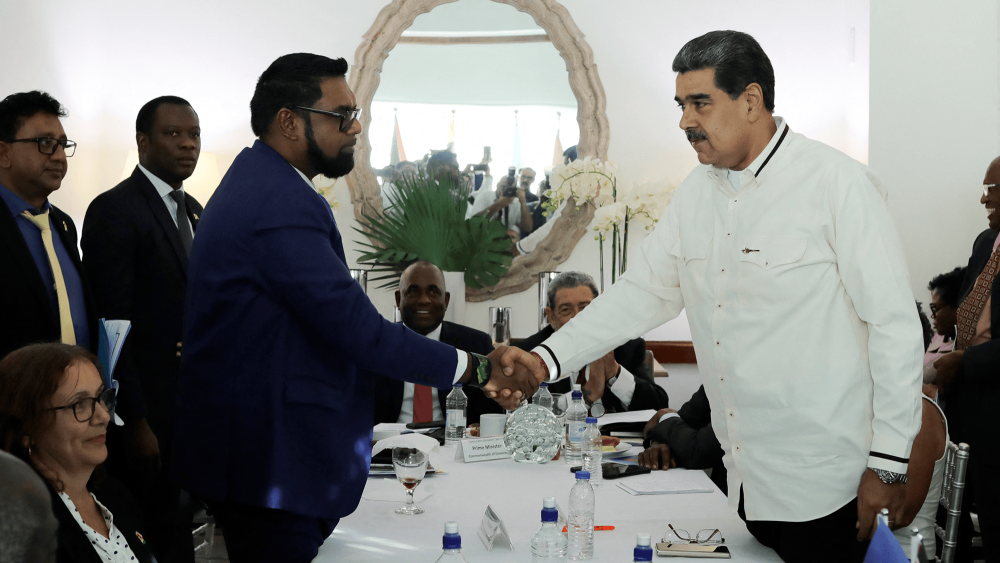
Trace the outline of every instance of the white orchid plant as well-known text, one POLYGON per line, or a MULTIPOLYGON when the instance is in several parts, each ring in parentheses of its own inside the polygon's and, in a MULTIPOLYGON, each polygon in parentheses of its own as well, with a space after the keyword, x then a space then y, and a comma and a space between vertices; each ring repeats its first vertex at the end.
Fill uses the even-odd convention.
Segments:
POLYGON ((336 180, 323 175, 318 175, 313 180, 317 193, 327 201, 333 211, 339 210, 340 206, 339 202, 332 194, 336 180))
POLYGON ((573 197, 577 206, 590 202, 596 207, 594 219, 595 240, 599 241, 599 253, 602 293, 604 288, 604 243, 609 232, 611 233, 612 253, 611 264, 612 284, 626 271, 627 263, 629 225, 633 223, 650 231, 660 218, 671 200, 676 187, 665 182, 647 182, 619 187, 616 166, 612 163, 587 157, 554 168, 550 176, 551 189, 545 193, 549 200, 544 204, 549 216, 566 200, 573 197))

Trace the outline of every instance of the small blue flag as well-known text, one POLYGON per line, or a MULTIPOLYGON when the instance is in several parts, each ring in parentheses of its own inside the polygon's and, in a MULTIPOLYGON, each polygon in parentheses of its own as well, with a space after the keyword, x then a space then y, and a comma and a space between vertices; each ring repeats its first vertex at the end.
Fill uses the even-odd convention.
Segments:
POLYGON ((871 541, 863 563, 910 563, 910 561, 897 539, 890 529, 878 518, 878 527, 871 541))

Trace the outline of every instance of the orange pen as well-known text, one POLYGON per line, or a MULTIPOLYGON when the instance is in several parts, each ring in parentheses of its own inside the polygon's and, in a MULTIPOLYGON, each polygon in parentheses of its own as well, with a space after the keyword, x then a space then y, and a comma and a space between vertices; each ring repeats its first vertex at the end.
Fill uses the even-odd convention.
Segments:
MULTIPOLYGON (((596 531, 610 531, 615 530, 615 526, 595 526, 594 529, 596 531)), ((561 532, 567 532, 568 530, 566 526, 565 525, 561 532)))

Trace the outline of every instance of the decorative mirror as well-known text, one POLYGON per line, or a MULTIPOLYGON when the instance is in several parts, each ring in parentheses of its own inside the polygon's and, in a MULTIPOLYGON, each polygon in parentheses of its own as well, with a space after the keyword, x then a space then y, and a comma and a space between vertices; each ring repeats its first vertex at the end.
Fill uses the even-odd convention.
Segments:
MULTIPOLYGON (((382 78, 383 65, 405 32, 418 16, 455 0, 395 0, 380 12, 356 52, 349 83, 363 112, 362 121, 366 134, 360 137, 355 156, 358 164, 347 178, 356 220, 363 223, 365 216, 376 217, 382 215, 383 205, 379 184, 372 164, 372 146, 367 133, 371 124, 373 102, 382 78)), ((576 115, 579 132, 578 157, 591 156, 605 160, 610 137, 605 108, 606 100, 591 50, 565 8, 554 0, 492 0, 530 15, 543 32, 520 41, 549 41, 565 62, 569 85, 576 102, 576 115)), ((479 302, 526 290, 538 281, 538 273, 553 270, 568 258, 579 239, 585 234, 594 212, 590 203, 578 208, 570 201, 545 237, 530 254, 516 257, 506 275, 495 286, 466 290, 466 301, 479 302)), ((505 78, 511 78, 510 87, 532 88, 532 84, 519 84, 515 77, 487 76, 482 79, 482 88, 503 89, 505 78)), ((497 179, 506 172, 507 163, 494 161, 492 175, 497 179)), ((386 104, 380 104, 380 113, 386 113, 386 104)), ((538 178, 544 177, 542 170, 535 170, 538 178)), ((446 42, 447 38, 437 38, 437 43, 446 42)), ((482 43, 474 39, 461 42, 482 43)), ((563 75, 551 79, 561 80, 563 75)))

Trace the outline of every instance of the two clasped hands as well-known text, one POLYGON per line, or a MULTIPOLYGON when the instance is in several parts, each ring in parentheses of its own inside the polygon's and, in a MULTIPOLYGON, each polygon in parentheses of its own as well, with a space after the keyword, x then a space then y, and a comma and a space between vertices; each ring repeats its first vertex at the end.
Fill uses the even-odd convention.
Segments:
MULTIPOLYGON (((499 346, 487 356, 492 367, 492 374, 486 385, 482 387, 485 394, 495 400, 507 410, 514 410, 526 399, 533 395, 541 382, 546 379, 546 371, 538 358, 523 350, 513 347, 499 346)), ((476 360, 470 355, 469 367, 458 382, 465 383, 476 380, 476 360)))

